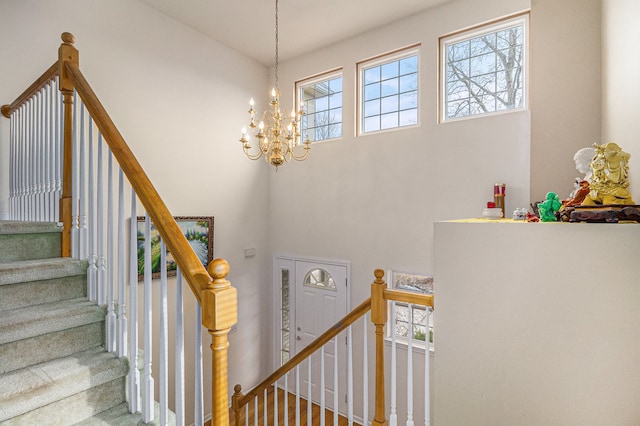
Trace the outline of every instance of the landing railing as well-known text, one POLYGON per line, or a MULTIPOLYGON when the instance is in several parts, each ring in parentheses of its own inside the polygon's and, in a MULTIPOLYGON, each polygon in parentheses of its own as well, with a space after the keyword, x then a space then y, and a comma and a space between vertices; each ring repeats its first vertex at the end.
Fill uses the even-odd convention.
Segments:
POLYGON ((144 423, 154 420, 154 400, 160 403, 159 424, 168 423, 169 350, 175 353, 174 377, 176 424, 183 425, 187 416, 185 412, 184 312, 182 296, 182 276, 186 279, 196 300, 195 388, 192 396, 195 425, 204 423, 201 330, 203 325, 212 337, 212 421, 214 425, 228 425, 227 334, 237 319, 237 292, 226 279, 229 267, 225 260, 216 259, 205 268, 83 75, 79 67, 79 56, 73 35, 63 32, 57 61, 21 95, 11 104, 2 106, 2 114, 10 119, 10 219, 16 220, 61 222, 63 227, 61 244, 63 256, 88 260, 87 296, 91 300, 107 307, 105 347, 108 351, 129 359, 128 395, 130 412, 140 412, 144 423), (169 298, 166 271, 167 249, 178 267, 173 305, 176 334, 174 346, 170 349, 168 344, 169 298), (162 266, 159 290, 152 285, 152 250, 162 266), (159 343, 152 345, 152 320, 159 310, 159 343), (144 230, 139 232, 137 219, 140 204, 144 210, 144 230), (138 294, 138 272, 144 275, 142 299, 138 294), (153 302, 154 291, 160 299, 159 306, 153 302), (151 236, 151 223, 160 237, 151 236), (142 351, 139 353, 139 333, 142 333, 142 351), (159 353, 157 365, 152 362, 154 353, 159 353), (138 262, 138 254, 143 251, 145 260, 138 262))
POLYGON ((319 425, 334 424, 386 425, 395 426, 399 423, 399 416, 409 426, 414 425, 414 395, 421 394, 423 399, 415 403, 424 406, 423 425, 430 425, 430 369, 429 338, 425 339, 425 351, 423 365, 417 365, 413 358, 413 332, 408 333, 406 364, 397 359, 395 333, 390 333, 391 363, 385 365, 385 327, 395 327, 395 323, 389 324, 389 309, 393 311, 396 303, 408 304, 410 313, 414 306, 426 307, 427 322, 433 308, 433 295, 428 295, 388 289, 383 277, 385 272, 379 269, 374 274, 376 278, 371 287, 371 296, 255 387, 243 394, 241 385, 236 385, 232 403, 236 426, 245 425, 261 425, 294 424, 319 425), (406 376, 403 384, 406 388, 406 405, 399 407, 396 398, 398 384, 397 375, 399 362, 406 365, 406 376), (386 414, 385 383, 385 368, 389 372, 391 393, 389 418, 386 414), (346 373, 346 389, 338 389, 340 370, 346 373), (369 365, 374 366, 373 394, 369 385, 369 365), (338 347, 345 342, 347 347, 344 357, 340 357, 338 347), (362 335, 361 345, 354 341, 354 334, 362 335), (414 371, 423 370, 423 375, 416 381, 414 371), (371 333, 374 350, 370 354, 369 345, 371 333), (354 381, 358 369, 362 380, 354 381), (339 397, 346 393, 346 401, 339 397))

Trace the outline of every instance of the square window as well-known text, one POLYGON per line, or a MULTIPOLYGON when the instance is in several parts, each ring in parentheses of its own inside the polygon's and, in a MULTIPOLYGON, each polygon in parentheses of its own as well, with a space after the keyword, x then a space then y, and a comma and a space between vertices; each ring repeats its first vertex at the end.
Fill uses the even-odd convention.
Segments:
MULTIPOLYGON (((429 341, 430 345, 430 349, 433 349, 433 313, 431 309, 422 305, 399 302, 389 302, 390 304, 388 311, 389 317, 389 321, 392 326, 387 328, 387 339, 392 338, 392 333, 395 332, 395 340, 406 344, 411 337, 413 347, 425 347, 425 342, 429 341)), ((433 294, 433 277, 421 274, 413 274, 391 271, 387 274, 389 278, 388 285, 391 289, 426 294, 433 294)))
POLYGON ((305 112, 301 121, 301 142, 307 138, 312 142, 342 137, 342 71, 338 70, 296 83, 297 100, 298 104, 305 112))
POLYGON ((440 60, 441 74, 444 78, 440 86, 441 122, 502 111, 525 109, 526 69, 525 56, 528 27, 528 14, 526 13, 440 38, 440 60))
POLYGON ((418 125, 418 100, 419 86, 418 82, 419 56, 419 46, 414 46, 368 61, 358 63, 358 83, 359 123, 358 130, 359 134, 414 125, 418 125))

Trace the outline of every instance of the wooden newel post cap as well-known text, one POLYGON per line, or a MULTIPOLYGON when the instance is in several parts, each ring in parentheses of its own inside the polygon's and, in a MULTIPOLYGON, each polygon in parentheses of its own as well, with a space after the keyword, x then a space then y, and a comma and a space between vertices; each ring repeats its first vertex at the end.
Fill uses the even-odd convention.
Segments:
POLYGON ((9 118, 10 118, 10 106, 8 105, 3 105, 1 108, 1 112, 4 117, 9 118))
POLYGON ((223 259, 218 258, 209 263, 207 268, 209 275, 216 281, 224 280, 229 272, 230 268, 229 263, 223 259))
POLYGON ((374 272, 374 276, 376 277, 376 281, 379 282, 381 281, 384 276, 384 270, 380 269, 376 269, 374 272))
POLYGON ((240 394, 242 389, 242 386, 240 384, 236 384, 234 387, 234 390, 235 394, 240 394))
POLYGON ((75 44, 75 42, 76 40, 74 35, 68 32, 63 32, 61 36, 61 38, 65 45, 66 44, 71 45, 75 44))

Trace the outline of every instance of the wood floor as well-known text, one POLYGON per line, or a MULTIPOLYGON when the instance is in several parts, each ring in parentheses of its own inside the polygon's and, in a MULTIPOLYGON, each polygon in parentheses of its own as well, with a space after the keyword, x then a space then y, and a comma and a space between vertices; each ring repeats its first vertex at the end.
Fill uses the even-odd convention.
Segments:
MULTIPOLYGON (((273 388, 271 388, 268 393, 267 399, 268 403, 267 408, 267 424, 270 426, 275 426, 274 419, 273 388)), ((289 393, 288 398, 288 425, 295 425, 296 406, 295 395, 289 393)), ((278 395, 278 425, 284 425, 284 391, 279 388, 278 395)), ((316 426, 321 426, 320 409, 319 405, 312 404, 312 418, 311 425, 316 426)), ((307 401, 300 398, 300 425, 307 425, 307 401)), ((261 396, 258 403, 258 421, 257 425, 264 425, 264 398, 261 396)), ((323 426, 333 426, 333 412, 325 409, 325 422, 323 426)), ((254 404, 252 403, 249 408, 249 425, 254 425, 254 404)), ((339 415, 338 422, 338 426, 348 426, 348 419, 339 415)), ((235 418, 232 410, 230 410, 230 425, 234 425, 235 418)), ((210 421, 205 423, 205 426, 213 426, 210 421)), ((244 417, 240 425, 245 425, 244 417)), ((353 425, 359 426, 355 421, 353 425)))

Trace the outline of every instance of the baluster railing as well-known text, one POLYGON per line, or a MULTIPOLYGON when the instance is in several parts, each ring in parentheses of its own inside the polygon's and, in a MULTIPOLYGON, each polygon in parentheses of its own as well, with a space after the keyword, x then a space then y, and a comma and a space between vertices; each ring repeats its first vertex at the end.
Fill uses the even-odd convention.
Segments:
POLYGON ((176 279, 176 345, 170 349, 175 352, 175 396, 176 424, 185 425, 184 321, 182 283, 185 278, 196 299, 197 311, 195 390, 194 417, 201 425, 204 420, 202 349, 202 325, 207 328, 212 338, 213 381, 212 386, 212 424, 228 424, 227 391, 227 333, 236 321, 236 292, 226 279, 229 268, 224 260, 216 260, 207 266, 202 264, 80 71, 77 51, 72 34, 64 33, 56 62, 11 104, 2 106, 1 113, 10 120, 9 143, 9 199, 10 219, 55 221, 62 223, 61 256, 87 259, 87 298, 107 307, 105 347, 119 357, 129 357, 128 398, 130 412, 142 412, 142 422, 154 421, 154 383, 159 383, 160 424, 169 424, 168 377, 168 293, 166 276, 161 279, 161 331, 160 346, 151 346, 151 268, 148 260, 145 269, 144 311, 138 313, 138 235, 136 214, 138 202, 146 209, 148 229, 154 222, 162 242, 171 252, 181 272, 176 279), (144 327, 143 377, 138 364, 140 318, 144 327), (158 367, 159 379, 154 381, 151 357, 156 350, 161 355, 158 367), (131 200, 125 198, 127 181, 131 188, 131 200), (130 217, 124 214, 130 203, 130 217), (128 296, 125 278, 129 284, 128 296))

